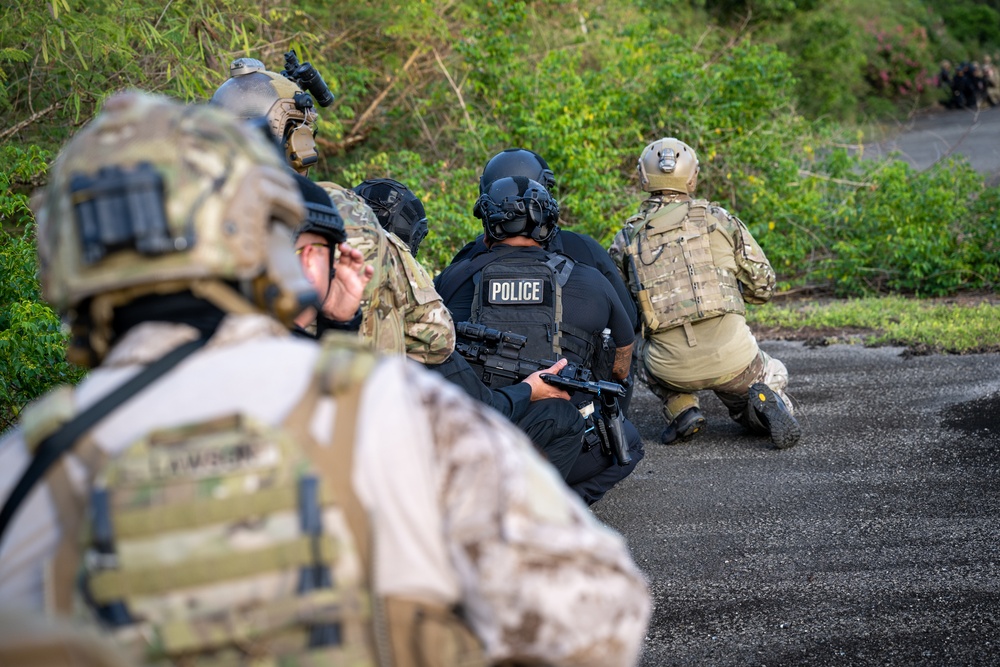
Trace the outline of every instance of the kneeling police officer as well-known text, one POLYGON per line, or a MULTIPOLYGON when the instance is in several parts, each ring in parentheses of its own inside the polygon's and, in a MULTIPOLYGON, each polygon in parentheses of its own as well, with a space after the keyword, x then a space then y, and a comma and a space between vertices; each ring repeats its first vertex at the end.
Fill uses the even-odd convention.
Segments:
MULTIPOLYGON (((634 334, 629 316, 609 282, 597 270, 545 249, 544 245, 558 227, 559 206, 540 182, 521 176, 501 178, 493 182, 475 205, 474 214, 482 221, 488 250, 450 265, 434 281, 456 322, 468 321, 502 331, 510 331, 526 337, 522 357, 537 360, 564 358, 591 372, 596 379, 623 382, 628 378, 634 334)), ((629 474, 643 455, 641 439, 631 422, 625 420, 623 426, 632 461, 624 465, 588 439, 565 476, 568 483, 590 504, 600 499, 613 485, 629 474)), ((490 384, 504 381, 484 370, 484 377, 490 384)), ((587 399, 575 393, 573 403, 582 408, 587 399)))

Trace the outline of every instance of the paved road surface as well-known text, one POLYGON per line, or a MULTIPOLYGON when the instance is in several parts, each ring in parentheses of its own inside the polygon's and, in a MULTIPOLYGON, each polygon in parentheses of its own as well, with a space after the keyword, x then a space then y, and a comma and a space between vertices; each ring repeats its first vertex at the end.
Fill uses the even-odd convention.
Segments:
POLYGON ((656 605, 641 666, 684 665, 998 665, 1000 656, 1000 354, 906 357, 900 348, 868 348, 844 345, 810 349, 801 343, 771 341, 761 346, 787 364, 791 377, 790 392, 799 404, 806 433, 797 448, 773 451, 766 440, 743 434, 711 393, 702 395, 709 429, 687 444, 667 447, 654 442, 662 426, 657 400, 645 389, 637 389, 631 415, 646 440, 646 455, 634 474, 594 507, 596 515, 626 535, 637 561, 648 575, 656 605))
POLYGON ((897 128, 895 137, 877 144, 866 146, 865 151, 866 156, 884 156, 898 151, 900 157, 919 170, 925 169, 945 156, 958 154, 967 157, 971 166, 977 170, 990 176, 988 182, 995 184, 1000 182, 1000 106, 975 112, 971 110, 941 110, 921 117, 897 128))

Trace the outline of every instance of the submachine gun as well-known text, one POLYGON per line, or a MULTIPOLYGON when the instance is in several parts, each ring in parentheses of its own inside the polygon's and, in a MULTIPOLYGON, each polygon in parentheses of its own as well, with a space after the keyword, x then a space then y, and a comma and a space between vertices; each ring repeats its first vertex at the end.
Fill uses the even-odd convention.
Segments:
MULTIPOLYGON (((468 322, 456 322, 456 351, 472 364, 482 366, 482 381, 490 387, 501 387, 520 382, 533 373, 551 366, 557 362, 548 360, 534 360, 521 357, 528 337, 514 333, 468 322)), ((594 415, 593 402, 580 409, 581 415, 589 422, 585 439, 597 438, 605 454, 614 456, 619 466, 629 465, 632 461, 624 431, 624 415, 617 400, 626 396, 626 390, 622 385, 607 381, 595 381, 590 369, 569 362, 558 374, 544 373, 540 377, 547 383, 570 392, 580 392, 594 397, 599 404, 600 416, 594 415)))

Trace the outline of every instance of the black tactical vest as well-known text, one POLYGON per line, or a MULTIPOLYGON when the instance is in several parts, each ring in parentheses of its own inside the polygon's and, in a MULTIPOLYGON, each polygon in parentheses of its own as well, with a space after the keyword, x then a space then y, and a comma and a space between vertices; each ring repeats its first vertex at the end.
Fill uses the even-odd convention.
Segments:
POLYGON ((503 331, 510 331, 527 337, 527 342, 521 353, 521 358, 537 361, 556 360, 563 356, 590 369, 595 361, 596 340, 592 332, 585 332, 564 322, 562 291, 575 265, 568 257, 548 252, 544 261, 537 257, 520 257, 504 253, 488 264, 473 277, 475 290, 470 321, 503 331))

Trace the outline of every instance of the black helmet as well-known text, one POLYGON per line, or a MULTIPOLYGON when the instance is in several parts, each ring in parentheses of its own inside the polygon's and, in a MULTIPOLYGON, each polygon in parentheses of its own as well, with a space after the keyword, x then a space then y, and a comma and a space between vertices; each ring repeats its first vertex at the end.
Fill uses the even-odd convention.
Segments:
POLYGON ((501 241, 511 236, 526 236, 544 244, 553 234, 557 228, 559 213, 558 203, 539 182, 523 176, 498 178, 489 187, 488 191, 480 196, 474 208, 474 215, 482 221, 486 235, 493 241, 501 241))
POLYGON ((480 181, 480 194, 487 192, 491 184, 501 178, 507 177, 522 176, 538 182, 546 189, 551 191, 555 185, 555 179, 546 161, 538 154, 526 149, 516 148, 509 148, 492 157, 485 166, 480 181))
POLYGON ((355 187, 353 191, 362 198, 375 213, 382 227, 397 236, 408 245, 413 256, 417 255, 418 247, 427 234, 428 226, 423 204, 411 190, 401 183, 393 179, 383 178, 366 180, 355 187))
POLYGON ((334 245, 346 242, 346 233, 343 220, 326 191, 308 178, 297 173, 294 174, 307 210, 306 220, 295 230, 296 237, 302 233, 309 232, 322 236, 334 245))

